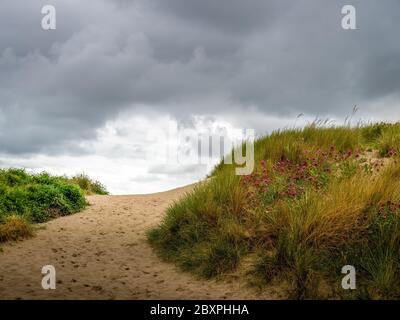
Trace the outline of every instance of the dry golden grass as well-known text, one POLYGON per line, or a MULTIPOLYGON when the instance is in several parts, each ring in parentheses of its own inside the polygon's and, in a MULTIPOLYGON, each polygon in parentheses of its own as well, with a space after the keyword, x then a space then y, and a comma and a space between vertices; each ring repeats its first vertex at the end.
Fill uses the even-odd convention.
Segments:
POLYGON ((30 224, 24 217, 16 215, 12 215, 5 218, 4 217, 4 221, 0 225, 0 242, 11 241, 15 241, 20 239, 27 238, 33 236, 33 232, 32 228, 30 224))

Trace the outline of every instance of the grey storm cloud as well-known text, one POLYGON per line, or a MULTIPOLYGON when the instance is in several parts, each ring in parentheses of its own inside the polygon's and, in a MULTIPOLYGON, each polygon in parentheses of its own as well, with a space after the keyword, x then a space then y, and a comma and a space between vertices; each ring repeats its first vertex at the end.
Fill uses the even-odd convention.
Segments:
MULTIPOLYGON (((289 0, 218 0, 100 0, 42 1, 2 0, 0 14, 0 153, 9 154, 34 153, 84 153, 74 142, 96 138, 96 130, 121 112, 130 109, 152 110, 183 118, 193 114, 231 113, 234 107, 240 119, 240 113, 252 108, 264 114, 276 116, 291 116, 302 113, 320 116, 342 116, 350 111, 354 104, 363 105, 390 98, 394 105, 399 105, 400 71, 400 43, 397 38, 400 28, 400 1, 351 0, 357 11, 357 30, 346 31, 341 28, 341 9, 345 1, 289 0), (43 31, 40 26, 41 6, 52 3, 57 9, 57 31, 43 31)), ((386 107, 377 105, 368 111, 379 115, 386 107)))

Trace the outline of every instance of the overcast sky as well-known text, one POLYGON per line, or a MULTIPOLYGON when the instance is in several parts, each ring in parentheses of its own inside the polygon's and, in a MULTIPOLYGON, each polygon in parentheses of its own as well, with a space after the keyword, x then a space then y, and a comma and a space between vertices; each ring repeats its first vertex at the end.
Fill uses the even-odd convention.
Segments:
POLYGON ((223 128, 239 129, 254 128, 258 134, 282 127, 304 124, 316 117, 333 119, 341 124, 356 104, 361 108, 357 116, 365 121, 396 120, 400 118, 400 0, 335 1, 331 0, 61 0, 2 0, 0 14, 0 167, 23 167, 37 171, 46 170, 59 174, 72 174, 84 172, 105 183, 113 193, 144 193, 164 190, 189 183, 205 176, 211 166, 167 165, 153 155, 154 150, 166 145, 164 132, 172 125, 201 131, 208 130, 214 133, 223 128), (41 8, 47 4, 55 5, 57 15, 57 30, 45 31, 41 28, 41 8), (357 30, 343 30, 341 9, 346 3, 356 7, 357 30), (295 120, 301 112, 305 116, 295 120))

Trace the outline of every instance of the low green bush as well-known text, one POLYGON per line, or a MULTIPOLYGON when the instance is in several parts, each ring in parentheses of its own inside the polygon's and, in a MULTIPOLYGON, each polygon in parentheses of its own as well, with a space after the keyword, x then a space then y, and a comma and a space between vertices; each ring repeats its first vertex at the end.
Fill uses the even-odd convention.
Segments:
MULTIPOLYGON (((54 218, 71 214, 82 210, 87 204, 84 194, 109 194, 104 186, 98 182, 94 182, 85 175, 81 175, 71 178, 56 176, 51 175, 45 172, 37 174, 30 174, 25 169, 0 169, 0 226, 4 232, 12 233, 7 225, 15 226, 17 221, 21 227, 25 223, 42 223, 54 218), (20 216, 20 220, 16 219, 20 216)), ((8 235, 2 238, 6 239, 14 238, 8 235)))

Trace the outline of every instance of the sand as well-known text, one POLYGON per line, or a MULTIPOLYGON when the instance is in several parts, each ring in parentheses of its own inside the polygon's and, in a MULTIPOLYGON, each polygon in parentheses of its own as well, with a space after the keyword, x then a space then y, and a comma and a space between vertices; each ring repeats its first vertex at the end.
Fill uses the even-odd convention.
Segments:
POLYGON ((146 241, 145 231, 160 222, 168 206, 193 187, 193 185, 165 192, 147 195, 117 196, 91 196, 87 198, 91 205, 86 210, 73 215, 56 219, 39 226, 35 237, 23 241, 4 244, 0 246, 0 299, 259 299, 278 298, 279 292, 270 291, 261 293, 254 288, 248 286, 247 281, 237 272, 218 280, 205 280, 195 278, 192 274, 183 272, 173 265, 162 261, 146 241), (52 265, 56 268, 57 278, 56 290, 44 290, 41 285, 42 277, 41 270, 44 265, 52 265))

